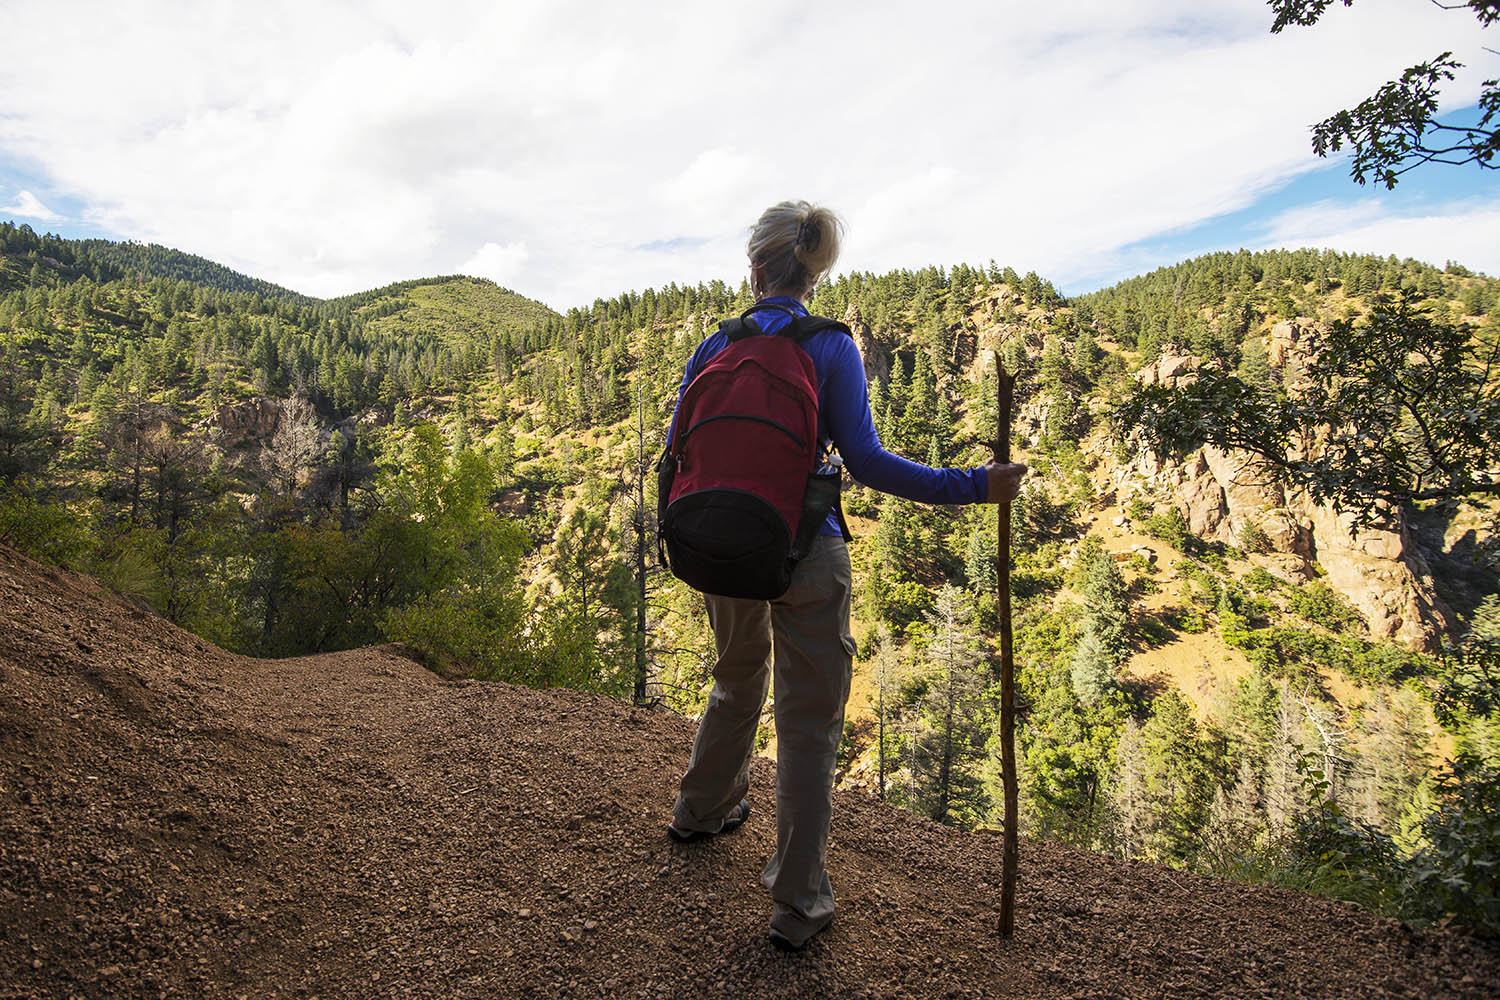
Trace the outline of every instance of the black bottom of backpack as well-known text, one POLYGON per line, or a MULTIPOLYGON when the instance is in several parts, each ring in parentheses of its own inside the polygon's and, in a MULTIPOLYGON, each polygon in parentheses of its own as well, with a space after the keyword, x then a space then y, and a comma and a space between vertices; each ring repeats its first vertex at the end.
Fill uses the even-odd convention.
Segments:
POLYGON ((668 506, 667 517, 661 528, 673 574, 701 592, 730 597, 764 600, 776 599, 787 591, 791 575, 788 560, 793 538, 788 525, 770 504, 752 494, 730 490, 705 490, 682 496, 668 506))

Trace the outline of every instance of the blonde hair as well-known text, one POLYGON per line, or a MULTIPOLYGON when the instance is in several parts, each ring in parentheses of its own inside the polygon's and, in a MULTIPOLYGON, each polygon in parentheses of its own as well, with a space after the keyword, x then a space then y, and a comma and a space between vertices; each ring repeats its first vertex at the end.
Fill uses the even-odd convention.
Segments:
POLYGON ((819 280, 831 270, 839 253, 843 223, 832 210, 802 201, 784 201, 765 210, 752 229, 748 240, 747 251, 752 264, 762 267, 769 290, 791 291, 804 299, 813 289, 819 280))

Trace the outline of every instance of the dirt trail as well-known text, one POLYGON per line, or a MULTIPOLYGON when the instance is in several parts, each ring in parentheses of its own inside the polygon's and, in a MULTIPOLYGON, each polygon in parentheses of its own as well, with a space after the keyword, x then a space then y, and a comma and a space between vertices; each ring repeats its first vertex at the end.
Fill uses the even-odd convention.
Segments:
POLYGON ((122 602, 89 580, 43 568, 0 547, 0 997, 1205 997, 1493 997, 1500 988, 1500 950, 1454 933, 1418 932, 1324 899, 1221 882, 1037 843, 1023 843, 1017 941, 1004 945, 994 935, 1001 858, 998 838, 960 834, 849 792, 838 794, 830 866, 840 906, 837 923, 800 957, 775 952, 764 937, 769 904, 757 878, 774 840, 773 763, 754 762, 751 819, 740 832, 690 848, 671 845, 662 829, 693 735, 691 723, 585 694, 441 680, 387 647, 278 662, 235 657, 122 602))

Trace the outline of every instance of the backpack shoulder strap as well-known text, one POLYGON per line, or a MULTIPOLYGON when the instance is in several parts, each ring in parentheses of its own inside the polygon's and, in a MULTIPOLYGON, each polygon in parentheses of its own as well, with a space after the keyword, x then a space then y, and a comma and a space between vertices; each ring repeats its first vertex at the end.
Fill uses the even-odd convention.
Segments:
POLYGON ((784 329, 783 334, 790 337, 800 344, 816 334, 826 329, 836 329, 853 338, 852 332, 845 323, 825 317, 808 315, 795 317, 790 325, 784 329))
POLYGON ((772 302, 755 302, 741 314, 741 319, 751 319, 752 313, 764 310, 776 310, 787 314, 794 320, 798 318, 799 314, 788 306, 772 302))
POLYGON ((800 345, 813 335, 826 329, 839 329, 852 338, 852 332, 844 323, 825 317, 798 314, 790 308, 776 303, 757 303, 738 317, 722 321, 719 328, 731 343, 747 336, 760 334, 764 331, 750 313, 758 310, 777 309, 791 316, 791 322, 777 333, 789 338, 800 345))
POLYGON ((746 337, 761 334, 762 330, 753 318, 747 314, 741 316, 725 320, 720 323, 719 331, 724 333, 729 342, 733 343, 746 337))

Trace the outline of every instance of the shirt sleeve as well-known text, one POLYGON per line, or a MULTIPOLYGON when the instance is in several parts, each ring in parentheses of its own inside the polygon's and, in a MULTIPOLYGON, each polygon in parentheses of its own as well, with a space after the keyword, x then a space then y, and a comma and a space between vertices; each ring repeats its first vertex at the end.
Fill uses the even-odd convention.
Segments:
POLYGON ((684 393, 695 377, 714 355, 725 346, 727 342, 724 336, 717 331, 704 339, 696 349, 685 368, 684 375, 680 383, 672 416, 668 424, 665 444, 669 449, 672 442, 677 409, 680 405, 684 393))
POLYGON ((871 412, 863 363, 853 339, 839 332, 826 334, 837 342, 830 344, 820 405, 825 427, 855 481, 879 491, 919 502, 946 504, 982 503, 986 498, 988 481, 983 467, 935 469, 903 458, 886 450, 880 443, 871 412))

